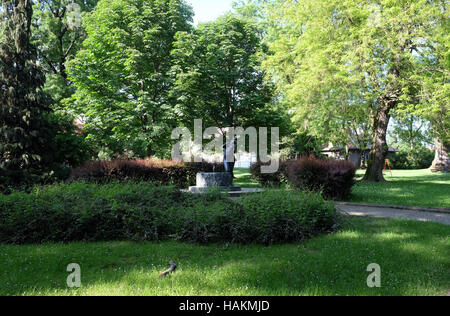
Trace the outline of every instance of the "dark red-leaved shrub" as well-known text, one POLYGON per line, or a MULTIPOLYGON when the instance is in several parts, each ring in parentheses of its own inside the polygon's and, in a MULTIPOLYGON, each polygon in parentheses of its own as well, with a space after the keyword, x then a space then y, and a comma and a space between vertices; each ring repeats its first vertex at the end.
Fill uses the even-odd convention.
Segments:
POLYGON ((287 182, 287 165, 283 162, 280 161, 280 165, 278 171, 274 173, 262 173, 261 170, 262 166, 267 166, 271 163, 265 163, 258 161, 259 162, 252 163, 250 167, 250 172, 254 180, 258 182, 261 186, 268 187, 279 186, 287 182))
POLYGON ((287 166, 289 182, 296 188, 309 191, 322 191, 323 195, 326 199, 341 200, 348 198, 351 194, 352 188, 355 182, 356 165, 349 161, 329 160, 325 160, 312 157, 304 157, 297 160, 288 162, 287 166))
POLYGON ((127 181, 131 180, 155 182, 165 185, 175 185, 181 188, 185 188, 191 185, 195 185, 197 172, 211 172, 215 171, 220 172, 224 171, 224 166, 220 163, 209 163, 205 162, 199 163, 182 163, 168 160, 146 159, 138 159, 134 160, 124 159, 118 159, 111 161, 91 161, 80 167, 73 170, 69 182, 81 180, 89 182, 104 183, 111 182, 112 180, 121 181, 127 181))

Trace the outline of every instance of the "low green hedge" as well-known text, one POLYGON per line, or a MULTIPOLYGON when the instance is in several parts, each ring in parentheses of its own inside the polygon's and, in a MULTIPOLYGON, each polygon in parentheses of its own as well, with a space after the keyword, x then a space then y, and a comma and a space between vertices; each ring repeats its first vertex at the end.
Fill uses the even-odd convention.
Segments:
POLYGON ((278 190, 269 190, 261 194, 244 196, 241 200, 240 203, 244 211, 236 218, 237 223, 232 226, 235 231, 234 239, 242 244, 248 241, 255 241, 262 244, 270 244, 284 242, 293 242, 307 239, 316 235, 333 231, 336 227, 336 219, 337 213, 333 203, 324 201, 320 194, 316 193, 305 193, 296 191, 278 190))
POLYGON ((76 183, 37 188, 31 193, 15 192, 10 195, 0 195, 0 243, 13 244, 56 242, 128 240, 143 241, 154 241, 172 239, 201 243, 219 242, 268 244, 298 241, 333 230, 336 224, 336 212, 333 204, 326 202, 318 195, 284 191, 268 191, 264 193, 244 197, 234 202, 218 193, 212 193, 199 196, 181 192, 174 187, 156 186, 148 183, 110 184, 101 185, 75 182, 76 183))

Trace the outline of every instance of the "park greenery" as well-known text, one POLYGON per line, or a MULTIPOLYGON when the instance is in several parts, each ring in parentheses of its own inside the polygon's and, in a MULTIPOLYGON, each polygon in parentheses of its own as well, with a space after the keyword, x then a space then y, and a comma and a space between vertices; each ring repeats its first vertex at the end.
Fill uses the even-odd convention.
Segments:
POLYGON ((16 192, 0 198, 0 243, 18 244, 56 242, 125 240, 144 241, 156 241, 172 239, 207 244, 215 242, 240 243, 244 244, 255 243, 268 245, 276 243, 302 241, 337 228, 336 210, 333 204, 324 201, 319 194, 310 194, 285 191, 267 191, 259 195, 249 195, 235 202, 216 192, 204 195, 194 195, 182 192, 175 187, 161 186, 146 183, 112 184, 99 185, 95 184, 74 183, 69 185, 53 186, 35 190, 29 194, 16 192))
MULTIPOLYGON (((357 183, 353 186, 351 197, 341 200, 342 201, 368 204, 402 206, 410 206, 438 208, 445 208, 450 209, 450 195, 448 194, 450 183, 450 174, 433 174, 427 169, 421 170, 392 170, 392 176, 389 170, 384 172, 388 182, 386 183, 377 183, 360 181, 364 175, 364 170, 358 170, 356 176, 357 183)), ((235 171, 236 179, 235 183, 245 187, 260 188, 264 186, 270 187, 281 188, 286 186, 285 177, 278 177, 267 179, 268 181, 261 183, 261 178, 251 173, 246 169, 238 169, 235 171)))
POLYGON ((345 147, 352 144, 370 152, 364 181, 384 182, 382 171, 390 138, 400 147, 410 146, 411 152, 421 152, 425 146, 435 142, 436 152, 433 171, 443 171, 447 163, 449 135, 449 39, 448 2, 435 0, 358 2, 354 0, 342 1, 249 0, 236 2, 234 10, 215 21, 194 26, 192 8, 183 0, 47 1, 13 1, 3 0, 1 35, 2 33, 1 66, 3 76, 1 134, 2 178, 10 178, 13 173, 19 182, 37 182, 37 178, 65 180, 69 169, 80 164, 80 159, 143 158, 170 158, 173 143, 169 136, 174 127, 193 128, 193 119, 202 119, 206 124, 223 128, 234 126, 280 126, 283 148, 287 153, 308 154, 299 138, 313 137, 322 149, 328 142, 345 147), (79 131, 69 129, 67 122, 76 119, 79 131), (31 69, 16 79, 13 74, 19 69, 31 69), (54 146, 57 137, 71 144, 54 146), (79 140, 70 139, 76 131, 79 140), (389 129, 392 116, 396 124, 389 129))
POLYGON ((449 1, 437 0, 236 0, 231 11, 211 22, 193 25, 194 11, 186 0, 0 0, 0 266, 0 294, 35 295, 143 294, 216 295, 440 295, 449 293, 449 227, 440 224, 341 216, 333 201, 413 206, 450 208, 449 152, 450 148, 450 37, 449 1), (228 127, 280 127, 280 169, 274 174, 262 174, 260 156, 250 169, 236 169, 234 185, 265 189, 263 193, 231 199, 214 190, 201 196, 180 191, 194 184, 198 172, 223 172, 223 163, 170 161, 175 140, 170 139, 174 128, 194 129, 194 120, 202 119, 204 127, 216 126, 224 133, 228 127), (69 290, 60 282, 64 262, 85 262, 84 288, 69 290), (384 265, 386 273, 383 289, 369 289, 365 284, 365 267, 374 261, 384 265), (179 273, 170 276, 165 283, 147 282, 171 259, 181 262, 179 273), (361 170, 350 161, 356 150, 361 155, 361 170), (326 147, 337 148, 339 159, 325 156, 326 147))
MULTIPOLYGON (((286 95, 285 102, 297 109, 296 118, 307 122, 315 133, 323 135, 332 135, 340 129, 343 133, 356 132, 354 126, 369 121, 372 148, 364 180, 379 182, 384 179, 382 171, 387 151, 386 136, 391 115, 398 110, 413 111, 417 108, 425 107, 430 111, 438 113, 443 105, 448 109, 448 102, 433 102, 425 95, 429 87, 433 94, 443 96, 448 101, 448 11, 443 1, 382 1, 361 3, 352 0, 346 1, 313 0, 308 1, 287 1, 281 7, 276 21, 277 25, 287 25, 271 44, 273 52, 264 63, 272 70, 280 88, 286 95), (423 84, 432 81, 433 88, 423 84)), ((448 113, 439 119, 447 120, 448 113)))
POLYGON ((0 245, 0 259, 2 263, 0 295, 28 295, 70 296, 127 295, 146 296, 176 295, 187 296, 207 295, 220 296, 239 295, 272 296, 282 295, 303 296, 359 296, 400 295, 423 296, 446 295, 450 289, 448 249, 450 243, 448 226, 432 223, 423 223, 401 220, 352 218, 345 223, 340 232, 319 237, 300 244, 288 244, 271 246, 218 244, 200 245, 172 241, 158 242, 108 242, 29 245, 0 245), (69 262, 83 262, 82 288, 68 289, 65 283, 67 276, 66 267, 69 262), (367 273, 365 267, 375 261, 384 267, 381 288, 369 288, 366 284, 367 273), (158 274, 165 269, 169 259, 179 263, 178 272, 164 280, 158 279, 158 274))

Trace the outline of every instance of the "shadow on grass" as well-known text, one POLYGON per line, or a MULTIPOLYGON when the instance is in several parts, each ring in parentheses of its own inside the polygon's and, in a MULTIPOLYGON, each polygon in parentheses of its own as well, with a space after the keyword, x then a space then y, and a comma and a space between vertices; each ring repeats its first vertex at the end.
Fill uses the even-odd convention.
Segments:
POLYGON ((261 188, 261 186, 255 181, 250 173, 249 169, 241 168, 236 168, 234 172, 235 175, 234 184, 245 188, 261 188))
POLYGON ((450 208, 450 183, 440 182, 434 182, 428 177, 417 177, 417 180, 411 181, 411 178, 404 180, 389 181, 386 183, 370 183, 358 182, 353 188, 353 195, 350 201, 357 202, 399 205, 421 206, 438 207, 445 207, 450 208))
POLYGON ((419 223, 403 220, 352 218, 341 232, 331 235, 319 237, 304 243, 265 247, 256 245, 243 246, 235 245, 219 245, 201 246, 176 242, 146 243, 115 242, 107 243, 78 243, 63 245, 0 246, 0 259, 2 270, 0 274, 0 295, 40 294, 93 295, 119 294, 128 295, 444 295, 450 288, 450 227, 432 223, 419 223), (80 264, 82 272, 82 289, 72 290, 67 288, 66 279, 69 274, 65 269, 71 262, 80 264), (372 289, 367 287, 366 280, 369 274, 366 270, 370 263, 378 263, 382 269, 382 288, 372 289), (170 259, 180 264, 178 272, 165 279, 158 279, 158 273, 166 269, 170 259))

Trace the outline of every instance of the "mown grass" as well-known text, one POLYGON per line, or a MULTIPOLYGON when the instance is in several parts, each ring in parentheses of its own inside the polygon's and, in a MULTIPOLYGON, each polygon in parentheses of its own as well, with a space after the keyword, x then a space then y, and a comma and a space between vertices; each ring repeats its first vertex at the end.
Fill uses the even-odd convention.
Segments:
POLYGON ((175 242, 147 243, 118 242, 57 244, 14 246, 0 246, 0 295, 251 295, 444 295, 450 291, 450 227, 433 223, 422 223, 403 220, 360 218, 347 219, 342 230, 332 235, 322 236, 303 243, 265 247, 256 245, 246 246, 219 244, 207 246, 175 242), (71 263, 78 263, 81 267, 82 288, 70 290, 66 285, 66 266, 71 263), (367 288, 366 280, 369 274, 366 270, 370 263, 378 263, 382 270, 382 288, 367 288), (158 274, 167 268, 167 264, 171 259, 179 263, 179 269, 172 275, 164 279, 159 279, 158 274))
MULTIPOLYGON (((450 174, 433 173, 429 170, 393 170, 391 175, 389 171, 385 172, 386 183, 366 183, 360 182, 364 174, 365 170, 358 170, 356 178, 357 182, 352 191, 352 198, 348 201, 358 203, 379 204, 390 205, 435 207, 446 208, 450 208, 450 174)), ((236 169, 236 184, 246 187, 259 187, 257 183, 253 181, 252 177, 247 169, 236 169)))
MULTIPOLYGON (((391 175, 389 171, 385 172, 385 177, 388 183, 368 183, 358 182, 353 189, 352 202, 376 204, 395 205, 416 206, 435 207, 450 208, 450 174, 433 173, 429 170, 393 170, 391 175)), ((364 174, 364 170, 359 170, 356 178, 360 180, 364 174)))
POLYGON ((233 181, 234 185, 235 185, 247 188, 261 188, 261 185, 260 185, 253 179, 251 174, 250 173, 249 169, 243 168, 235 168, 234 173, 235 178, 233 181))

